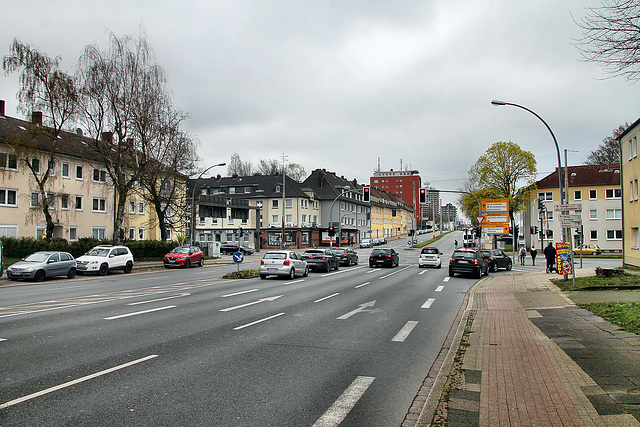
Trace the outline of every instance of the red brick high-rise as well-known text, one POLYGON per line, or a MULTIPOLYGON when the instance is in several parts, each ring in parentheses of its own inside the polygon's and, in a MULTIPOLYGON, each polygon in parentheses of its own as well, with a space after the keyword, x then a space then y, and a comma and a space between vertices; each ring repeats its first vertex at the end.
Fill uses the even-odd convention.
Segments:
POLYGON ((420 228, 420 219, 421 212, 419 200, 419 190, 421 186, 421 178, 418 170, 405 170, 393 171, 395 170, 383 171, 379 170, 374 172, 374 176, 370 178, 370 186, 386 191, 399 197, 406 203, 414 207, 415 216, 414 221, 413 228, 416 229, 420 228))

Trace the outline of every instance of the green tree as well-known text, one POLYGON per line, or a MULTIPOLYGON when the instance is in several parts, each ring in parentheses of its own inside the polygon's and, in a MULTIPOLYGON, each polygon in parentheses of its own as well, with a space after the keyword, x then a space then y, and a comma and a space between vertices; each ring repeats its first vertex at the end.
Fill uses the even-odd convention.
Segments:
POLYGON ((529 196, 529 190, 535 186, 536 168, 535 156, 530 152, 523 150, 516 144, 512 142, 495 142, 476 162, 469 171, 469 179, 471 186, 479 191, 486 191, 498 198, 503 198, 509 200, 509 215, 512 220, 515 213, 522 210, 529 196))
POLYGON ((618 128, 614 129, 612 135, 605 137, 599 147, 590 153, 584 163, 586 165, 620 164, 621 154, 618 138, 630 125, 626 123, 623 125, 619 125, 618 128))

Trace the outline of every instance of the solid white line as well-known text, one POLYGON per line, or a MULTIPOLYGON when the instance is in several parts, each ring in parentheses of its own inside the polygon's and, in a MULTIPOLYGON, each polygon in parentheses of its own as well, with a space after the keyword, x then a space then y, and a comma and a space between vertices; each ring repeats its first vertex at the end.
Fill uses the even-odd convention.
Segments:
POLYGON ((447 276, 443 279, 443 282, 449 282, 450 278, 451 277, 447 276))
POLYGON ((401 269, 388 274, 380 277, 380 279, 383 279, 393 275, 401 272, 407 269, 412 267, 413 266, 408 266, 401 269))
POLYGON ((408 321, 392 340, 394 342, 404 342, 405 340, 415 327, 418 323, 417 321, 408 321))
POLYGON ((301 282, 302 282, 306 281, 304 279, 300 279, 298 280, 297 280, 292 281, 288 282, 283 283, 286 285, 293 284, 301 282))
POLYGON ((334 293, 334 294, 324 297, 313 302, 317 303, 328 299, 336 296, 340 294, 341 293, 334 293))
POLYGON ((170 305, 172 306, 168 306, 152 309, 136 312, 120 315, 104 318, 104 320, 115 320, 117 319, 129 317, 137 315, 145 314, 158 311, 174 308, 176 308, 176 306, 170 305))
POLYGON ((167 275, 168 276, 156 276, 149 278, 140 278, 136 280, 140 281, 144 281, 155 280, 168 278, 172 277, 167 275))
POLYGON ((359 267, 355 267, 341 270, 335 271, 331 273, 326 273, 321 276, 322 277, 330 276, 332 275, 344 273, 355 270, 355 269, 364 268, 364 266, 357 266, 359 267))
POLYGON ((341 423, 365 392, 374 380, 376 377, 358 376, 342 394, 320 418, 314 423, 312 427, 322 427, 337 426, 341 423))
POLYGON ((225 298, 235 296, 253 292, 260 290, 258 289, 250 289, 252 290, 247 290, 229 294, 223 295, 222 294, 221 298, 225 298))
POLYGON ((364 283, 363 283, 359 285, 358 285, 354 288, 359 288, 367 285, 371 283, 370 282, 366 282, 364 283))
POLYGON ((432 298, 429 298, 421 307, 421 308, 426 309, 430 308, 433 303, 436 300, 432 298))
POLYGON ((444 286, 438 286, 435 290, 435 292, 441 292, 444 288, 444 286))
POLYGON ((280 316, 286 314, 283 312, 278 314, 262 319, 243 325, 233 328, 234 330, 238 330, 264 322, 280 316))
POLYGON ((368 274, 382 270, 379 268, 375 268, 372 270, 370 270, 365 273, 368 274))
POLYGON ((155 302, 178 298, 192 295, 189 293, 184 293, 180 294, 157 299, 138 302, 126 304, 129 306, 132 306, 155 302))
POLYGON ((120 365, 83 377, 47 389, 16 399, 0 404, 0 409, 2 409, 27 401, 61 389, 75 385, 88 380, 96 378, 127 367, 158 357, 158 355, 151 355, 146 357, 139 359, 120 365))
POLYGON ((0 343, 2 341, 6 341, 7 339, 0 338, 0 343))

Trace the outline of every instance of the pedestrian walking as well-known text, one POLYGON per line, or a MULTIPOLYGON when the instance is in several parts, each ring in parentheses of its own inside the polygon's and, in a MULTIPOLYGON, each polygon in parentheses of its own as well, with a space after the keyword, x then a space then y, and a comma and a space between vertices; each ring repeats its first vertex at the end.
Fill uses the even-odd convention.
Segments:
POLYGON ((454 242, 455 248, 457 251, 458 247, 458 241, 456 240, 454 242))
POLYGON ((532 263, 534 267, 535 265, 535 259, 537 255, 537 249, 533 246, 532 245, 530 252, 532 259, 532 263))
POLYGON ((521 265, 525 265, 526 250, 524 246, 521 246, 520 250, 519 251, 519 256, 521 264, 521 265))
POLYGON ((548 246, 545 248, 543 252, 546 260, 546 272, 548 273, 552 273, 554 269, 554 266, 556 258, 556 250, 553 246, 553 242, 549 242, 548 246))

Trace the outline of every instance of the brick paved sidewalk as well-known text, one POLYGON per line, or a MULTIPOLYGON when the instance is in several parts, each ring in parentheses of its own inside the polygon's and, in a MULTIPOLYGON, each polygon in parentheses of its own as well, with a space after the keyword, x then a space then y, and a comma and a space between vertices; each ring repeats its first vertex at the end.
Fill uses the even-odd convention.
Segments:
MULTIPOLYGON (((478 283, 470 293, 469 307, 460 322, 472 319, 463 338, 458 331, 458 340, 462 340, 457 360, 450 360, 451 370, 448 377, 448 398, 441 397, 434 425, 467 425, 490 426, 520 425, 545 426, 640 426, 638 412, 627 408, 639 408, 640 394, 622 399, 600 386, 614 380, 620 389, 622 384, 629 390, 640 381, 640 352, 640 343, 637 336, 624 333, 616 334, 593 325, 594 319, 586 320, 577 313, 584 310, 578 308, 549 281, 550 276, 542 272, 495 274, 478 283), (571 338, 570 346, 583 345, 570 335, 581 335, 554 330, 556 337, 549 337, 535 324, 544 319, 561 319, 568 331, 573 327, 586 329, 584 335, 596 344, 595 336, 606 335, 600 343, 615 340, 618 346, 608 354, 612 356, 619 355, 621 364, 625 356, 631 360, 620 375, 609 371, 599 384, 591 377, 601 370, 597 363, 605 365, 610 361, 592 357, 585 366, 594 366, 591 376, 572 359, 558 343, 571 338)), ((429 425, 433 414, 427 404, 417 425, 429 425)), ((552 330, 553 326, 540 326, 552 330)))

